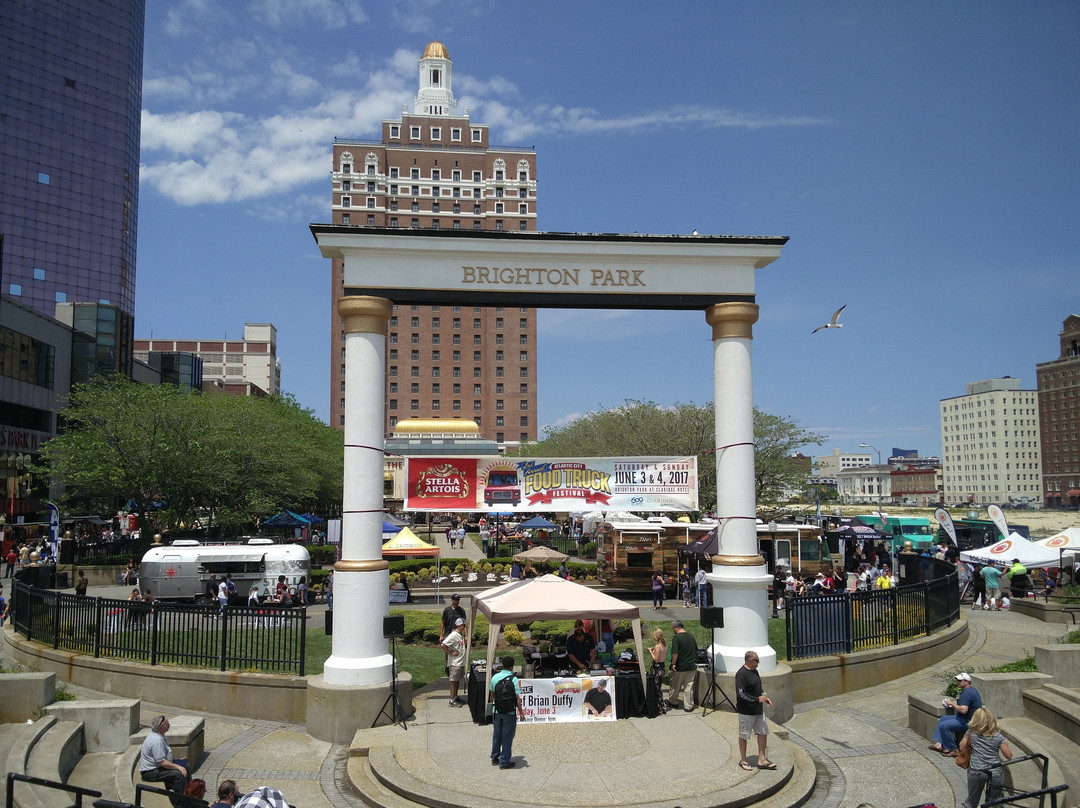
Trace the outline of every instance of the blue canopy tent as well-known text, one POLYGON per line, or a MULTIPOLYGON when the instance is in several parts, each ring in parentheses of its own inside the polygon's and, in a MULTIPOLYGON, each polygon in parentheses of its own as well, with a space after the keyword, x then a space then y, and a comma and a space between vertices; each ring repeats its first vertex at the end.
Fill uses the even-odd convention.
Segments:
POLYGON ((285 510, 264 521, 261 526, 269 528, 285 527, 283 528, 305 527, 310 526, 311 521, 300 515, 288 510, 285 510))
POLYGON ((517 525, 519 529, 540 529, 555 530, 559 526, 542 517, 537 516, 529 519, 517 525))

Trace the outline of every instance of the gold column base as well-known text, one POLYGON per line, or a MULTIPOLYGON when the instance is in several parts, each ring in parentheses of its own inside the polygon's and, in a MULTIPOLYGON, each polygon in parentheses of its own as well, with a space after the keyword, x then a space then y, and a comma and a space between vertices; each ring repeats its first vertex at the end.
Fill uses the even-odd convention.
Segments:
POLYGON ((334 568, 334 572, 371 572, 385 570, 389 569, 389 562, 383 559, 375 560, 340 560, 335 563, 334 568))

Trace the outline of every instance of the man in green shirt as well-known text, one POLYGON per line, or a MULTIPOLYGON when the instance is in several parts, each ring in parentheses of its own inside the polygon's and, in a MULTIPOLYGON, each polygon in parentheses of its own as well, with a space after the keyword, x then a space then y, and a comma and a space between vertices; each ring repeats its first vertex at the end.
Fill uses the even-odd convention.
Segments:
POLYGON ((680 701, 687 712, 692 712, 696 707, 693 696, 693 687, 696 676, 697 645, 694 637, 685 631, 682 621, 675 619, 672 624, 674 634, 671 649, 671 666, 669 682, 668 704, 673 707, 680 701))

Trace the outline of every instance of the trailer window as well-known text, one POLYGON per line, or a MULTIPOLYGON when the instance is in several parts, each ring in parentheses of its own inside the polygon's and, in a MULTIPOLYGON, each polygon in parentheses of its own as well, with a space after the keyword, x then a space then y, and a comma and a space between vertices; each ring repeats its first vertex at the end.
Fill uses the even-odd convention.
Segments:
POLYGON ((815 541, 808 541, 806 542, 800 542, 799 551, 799 556, 802 561, 821 561, 821 544, 815 541))
POLYGON ((627 568, 644 568, 651 569, 653 566, 653 552, 627 552, 627 568))

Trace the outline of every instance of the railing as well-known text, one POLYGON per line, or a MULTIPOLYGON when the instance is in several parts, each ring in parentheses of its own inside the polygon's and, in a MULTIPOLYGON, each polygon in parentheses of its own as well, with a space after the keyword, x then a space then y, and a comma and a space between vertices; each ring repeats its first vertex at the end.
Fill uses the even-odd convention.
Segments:
POLYGON ((989 808, 1008 805, 1019 806, 1025 804, 1024 801, 1037 799, 1039 808, 1044 808, 1048 796, 1051 808, 1057 808, 1057 795, 1069 789, 1068 785, 1048 786, 1048 759, 1045 755, 1037 753, 1001 762, 1003 768, 1027 761, 1034 761, 1039 770, 1041 779, 1040 788, 1035 790, 1025 791, 1005 787, 1003 796, 993 800, 988 799, 982 803, 983 808, 989 808))
POLYGON ((14 786, 16 781, 64 792, 74 795, 73 808, 83 808, 83 797, 101 797, 101 792, 90 789, 73 786, 23 774, 13 772, 9 772, 6 779, 5 796, 5 808, 16 808, 14 796, 14 786))
POLYGON ((790 598, 786 600, 787 660, 842 653, 849 653, 900 644, 950 625, 959 618, 959 593, 957 573, 953 572, 947 576, 885 590, 866 591, 790 598))
POLYGON ((18 582, 13 590, 12 623, 17 632, 28 639, 60 649, 100 657, 135 660, 152 665, 165 664, 226 670, 247 670, 305 676, 306 630, 306 609, 263 605, 256 607, 224 607, 158 602, 149 603, 82 597, 34 587, 18 582))

